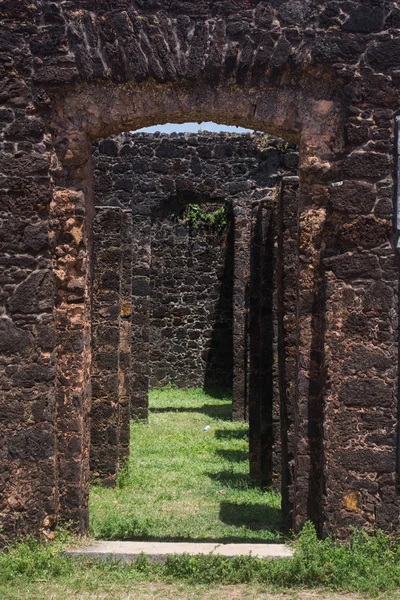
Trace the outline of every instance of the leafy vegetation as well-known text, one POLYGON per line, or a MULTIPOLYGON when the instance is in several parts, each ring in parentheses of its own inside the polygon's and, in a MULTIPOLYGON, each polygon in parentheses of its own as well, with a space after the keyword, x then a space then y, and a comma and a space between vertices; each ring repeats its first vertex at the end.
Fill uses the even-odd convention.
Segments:
POLYGON ((198 204, 187 204, 180 218, 194 228, 197 229, 203 226, 206 226, 210 227, 219 233, 222 233, 227 224, 227 209, 226 205, 222 205, 213 211, 208 211, 198 204))
POLYGON ((265 492, 251 485, 248 473, 248 425, 231 421, 231 400, 227 395, 211 396, 199 389, 183 390, 171 388, 151 391, 149 424, 131 423, 131 456, 114 489, 93 487, 90 496, 90 530, 93 537, 107 539, 138 539, 244 541, 275 541, 279 539, 280 513, 280 496, 272 491, 265 492))

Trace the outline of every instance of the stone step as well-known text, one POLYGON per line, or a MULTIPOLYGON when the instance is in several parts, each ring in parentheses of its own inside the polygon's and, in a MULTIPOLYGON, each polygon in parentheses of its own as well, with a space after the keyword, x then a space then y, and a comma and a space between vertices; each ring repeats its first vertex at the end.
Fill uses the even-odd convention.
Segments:
POLYGON ((75 557, 83 557, 97 559, 114 559, 126 563, 134 563, 141 554, 145 554, 151 562, 165 562, 167 555, 188 554, 192 556, 201 554, 206 555, 211 554, 229 557, 242 556, 250 556, 262 559, 277 558, 287 558, 293 555, 292 549, 283 544, 263 544, 241 543, 228 544, 208 543, 182 542, 126 541, 96 541, 89 545, 71 549, 67 551, 67 555, 75 557))

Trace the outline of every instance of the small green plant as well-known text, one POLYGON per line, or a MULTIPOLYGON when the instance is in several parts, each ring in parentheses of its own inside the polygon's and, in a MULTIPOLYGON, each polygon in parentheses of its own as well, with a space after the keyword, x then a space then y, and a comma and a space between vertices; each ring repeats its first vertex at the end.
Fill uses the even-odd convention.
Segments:
POLYGON ((187 204, 180 218, 180 220, 187 222, 192 227, 195 229, 202 227, 209 227, 221 234, 227 224, 227 207, 223 204, 214 211, 208 212, 203 209, 201 205, 197 204, 187 204))
POLYGON ((289 143, 287 142, 277 143, 277 149, 281 152, 285 152, 287 151, 289 147, 289 143))
POLYGON ((263 135, 259 137, 259 144, 261 148, 264 148, 269 144, 270 136, 269 134, 263 134, 263 135))

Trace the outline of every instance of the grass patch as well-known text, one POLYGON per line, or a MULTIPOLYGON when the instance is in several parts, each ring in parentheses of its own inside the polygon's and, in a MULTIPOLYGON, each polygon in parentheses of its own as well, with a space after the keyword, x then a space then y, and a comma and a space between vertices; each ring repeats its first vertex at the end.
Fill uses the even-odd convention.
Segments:
POLYGON ((131 423, 131 456, 114 489, 93 486, 90 495, 90 529, 92 537, 106 539, 129 539, 188 540, 234 542, 273 542, 280 538, 281 513, 279 495, 271 491, 266 492, 251 485, 248 473, 248 425, 231 421, 231 398, 220 394, 212 396, 199 389, 185 390, 166 388, 150 392, 149 424, 131 423), (209 431, 204 431, 204 426, 210 426, 209 431))
MULTIPOLYGON (((200 390, 183 391, 168 389, 152 393, 150 425, 132 424, 132 455, 114 490, 93 487, 91 494, 91 528, 94 535, 107 538, 188 539, 234 541, 271 541, 279 538, 279 496, 252 487, 248 478, 246 425, 230 421, 230 399, 210 397, 200 390)), ((400 541, 378 532, 374 536, 355 531, 351 541, 344 544, 328 539, 318 541, 313 525, 307 524, 298 538, 293 541, 294 557, 286 559, 263 560, 247 557, 228 558, 220 556, 171 556, 164 565, 152 565, 142 556, 135 565, 125 565, 115 561, 98 561, 68 558, 63 552, 72 539, 65 533, 58 533, 55 542, 42 545, 34 540, 21 541, 0 552, 0 600, 59 600, 71 597, 87 600, 148 600, 218 600, 226 598, 269 600, 278 599, 340 600, 342 593, 351 594, 347 599, 372 597, 400 599, 400 541)))
POLYGON ((20 542, 0 554, 0 597, 8 600, 44 598, 57 600, 71 595, 75 598, 134 598, 138 600, 149 597, 172 598, 214 598, 241 597, 266 598, 271 591, 279 592, 300 591, 299 597, 322 597, 321 593, 304 595, 304 590, 325 590, 323 597, 330 598, 340 592, 359 594, 363 597, 399 598, 400 580, 400 543, 379 533, 374 536, 356 532, 351 542, 343 544, 327 539, 323 541, 318 540, 313 527, 308 523, 294 545, 296 550, 292 559, 261 560, 245 557, 230 559, 219 556, 188 556, 170 557, 165 565, 150 565, 145 558, 140 558, 135 565, 125 565, 110 561, 78 560, 66 557, 63 553, 66 541, 63 535, 53 544, 41 545, 35 541, 20 542), (241 594, 236 596, 236 586, 240 586, 241 594))

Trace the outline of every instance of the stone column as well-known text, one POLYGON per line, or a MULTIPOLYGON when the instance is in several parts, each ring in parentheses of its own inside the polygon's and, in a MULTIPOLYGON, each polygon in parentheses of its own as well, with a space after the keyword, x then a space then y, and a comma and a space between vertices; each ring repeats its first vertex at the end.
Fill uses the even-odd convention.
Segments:
POLYGON ((151 219, 148 215, 133 214, 132 219, 132 336, 132 368, 131 415, 132 419, 147 420, 148 416, 149 361, 150 302, 151 219))
MULTIPOLYGON (((330 220, 329 201, 330 184, 338 174, 337 154, 342 149, 343 135, 340 113, 332 102, 315 103, 314 111, 303 131, 300 148, 299 229, 298 245, 299 253, 297 276, 297 334, 296 399, 294 419, 295 447, 294 468, 295 478, 293 498, 293 525, 295 530, 299 530, 307 520, 312 520, 319 533, 323 532, 327 517, 325 504, 327 447, 326 428, 326 410, 329 404, 331 382, 328 371, 329 344, 326 339, 326 309, 328 301, 324 261, 327 253, 335 252, 336 237, 334 222, 330 220)), ((345 477, 344 471, 340 477, 345 477)), ((344 350, 342 345, 339 352, 344 350)))
POLYGON ((250 273, 250 253, 251 233, 252 211, 251 202, 244 200, 234 200, 233 205, 234 233, 234 273, 233 296, 233 389, 232 416, 233 420, 244 420, 248 418, 248 398, 249 336, 249 326, 248 322, 250 273))
POLYGON ((250 299, 249 318, 249 384, 248 407, 249 431, 250 476, 261 487, 271 487, 273 480, 273 466, 274 434, 273 427, 276 380, 274 367, 276 362, 275 351, 275 305, 276 204, 275 194, 268 199, 260 202, 253 209, 254 213, 251 241, 250 299))
POLYGON ((123 210, 121 225, 121 266, 120 299, 119 344, 119 378, 118 407, 119 411, 118 420, 118 470, 122 467, 129 455, 130 443, 130 411, 132 387, 131 381, 132 377, 131 333, 132 325, 132 215, 131 210, 123 210))
MULTIPOLYGON (((53 200, 51 181, 42 174, 49 167, 50 157, 48 153, 40 154, 34 151, 34 144, 25 144, 24 150, 16 154, 5 141, 1 166, 0 241, 0 459, 1 466, 0 483, 0 545, 26 535, 49 534, 55 524, 58 506, 57 447, 56 443, 55 328, 54 308, 56 293, 54 271, 52 260, 54 238, 49 217, 53 200)), ((26 104, 33 101, 27 98, 26 104)))
POLYGON ((335 238, 324 261, 326 309, 325 330, 326 357, 325 368, 327 381, 324 411, 325 428, 324 513, 323 531, 347 535, 351 525, 396 531, 400 512, 398 442, 396 431, 398 427, 398 310, 399 261, 395 254, 395 238, 393 230, 393 181, 394 113, 390 110, 368 108, 364 104, 358 108, 353 107, 346 122, 347 144, 343 150, 343 161, 329 186, 329 199, 332 215, 330 225, 335 238))
POLYGON ((122 255, 121 246, 121 222, 122 212, 119 208, 97 207, 93 225, 93 308, 92 331, 92 397, 91 420, 91 443, 90 460, 92 477, 100 479, 104 485, 111 486, 115 484, 119 459, 119 440, 120 410, 119 403, 120 383, 119 378, 120 320, 120 296, 122 255))
POLYGON ((52 214, 55 231, 56 245, 54 255, 54 263, 57 280, 57 292, 55 316, 56 322, 56 354, 57 358, 56 379, 57 408, 56 412, 57 432, 57 460, 59 499, 58 516, 65 523, 71 523, 80 531, 86 531, 88 526, 88 498, 89 492, 88 463, 90 436, 89 426, 90 396, 90 358, 91 354, 90 339, 90 298, 88 293, 90 281, 90 260, 89 247, 90 223, 87 216, 87 199, 84 191, 66 189, 56 191, 53 198, 52 214))
POLYGON ((298 193, 299 181, 298 177, 284 177, 282 183, 278 211, 278 227, 277 272, 276 280, 277 290, 277 320, 278 338, 277 342, 280 418, 281 464, 281 487, 283 519, 288 528, 292 528, 292 518, 295 444, 294 425, 296 394, 297 331, 297 324, 298 258, 299 254, 298 241, 298 193))
POLYGON ((298 352, 296 370, 296 382, 295 433, 296 441, 295 464, 294 525, 298 531, 307 519, 311 519, 321 532, 323 516, 324 463, 325 462, 323 437, 325 377, 325 349, 324 345, 325 291, 322 263, 324 239, 327 212, 324 197, 320 198, 322 206, 313 200, 316 192, 325 193, 327 186, 317 184, 307 171, 302 171, 299 214, 300 222, 298 283, 297 340, 298 352))

